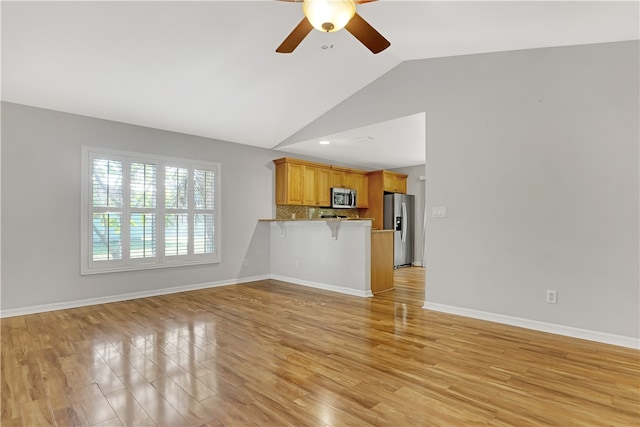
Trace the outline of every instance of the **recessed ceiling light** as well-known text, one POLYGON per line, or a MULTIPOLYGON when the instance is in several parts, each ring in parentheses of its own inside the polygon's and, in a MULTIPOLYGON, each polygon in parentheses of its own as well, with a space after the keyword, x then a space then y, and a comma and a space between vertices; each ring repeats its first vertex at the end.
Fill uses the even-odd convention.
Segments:
POLYGON ((323 145, 327 145, 331 143, 330 142, 329 140, 323 140, 319 141, 319 144, 323 145))

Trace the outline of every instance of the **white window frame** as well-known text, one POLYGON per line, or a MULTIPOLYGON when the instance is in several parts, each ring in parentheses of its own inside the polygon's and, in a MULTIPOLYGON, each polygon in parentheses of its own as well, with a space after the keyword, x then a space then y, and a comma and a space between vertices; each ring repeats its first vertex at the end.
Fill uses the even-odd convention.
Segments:
POLYGON ((221 263, 221 178, 222 172, 221 163, 192 160, 87 146, 82 146, 81 177, 81 275, 126 271, 130 271, 214 263, 221 263), (122 215, 121 233, 122 245, 122 259, 93 261, 93 212, 107 210, 90 206, 92 202, 92 170, 94 157, 123 161, 123 200, 121 209, 122 215), (165 213, 169 210, 165 210, 165 166, 187 168, 189 172, 188 187, 188 208, 184 210, 188 215, 188 255, 165 256, 165 213), (194 215, 203 211, 194 207, 194 173, 196 169, 214 171, 214 209, 205 211, 214 215, 214 253, 194 254, 194 215), (156 164, 156 199, 155 208, 130 208, 130 167, 131 163, 156 164), (144 211, 155 214, 155 240, 156 250, 155 257, 130 259, 130 216, 132 211, 135 213, 144 211))

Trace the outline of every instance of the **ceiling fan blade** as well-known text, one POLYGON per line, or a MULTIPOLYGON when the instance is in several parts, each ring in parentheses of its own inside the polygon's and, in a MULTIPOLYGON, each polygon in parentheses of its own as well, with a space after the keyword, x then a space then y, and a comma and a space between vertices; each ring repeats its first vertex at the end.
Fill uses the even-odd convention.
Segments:
POLYGON ((291 53, 311 31, 314 28, 305 16, 301 21, 285 39, 281 44, 276 50, 276 52, 281 53, 291 53))
POLYGON ((390 42, 385 38, 357 13, 356 13, 347 24, 345 27, 348 31, 362 43, 372 52, 376 54, 384 50, 390 46, 390 42))

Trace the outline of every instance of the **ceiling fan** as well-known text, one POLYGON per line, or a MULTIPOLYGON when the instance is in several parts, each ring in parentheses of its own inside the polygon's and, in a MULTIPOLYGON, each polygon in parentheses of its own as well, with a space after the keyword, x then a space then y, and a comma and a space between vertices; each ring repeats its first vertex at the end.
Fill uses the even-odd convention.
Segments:
POLYGON ((311 31, 314 27, 321 32, 334 32, 344 28, 354 36, 372 52, 376 54, 390 46, 390 42, 386 39, 356 12, 356 4, 366 3, 377 0, 279 0, 291 2, 302 2, 303 12, 305 16, 301 21, 285 39, 275 51, 279 53, 291 53, 311 31))

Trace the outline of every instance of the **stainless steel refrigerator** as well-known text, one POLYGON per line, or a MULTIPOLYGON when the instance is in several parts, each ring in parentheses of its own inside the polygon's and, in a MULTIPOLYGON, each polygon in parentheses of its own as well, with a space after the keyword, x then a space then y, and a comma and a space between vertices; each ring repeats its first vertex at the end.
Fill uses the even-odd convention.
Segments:
POLYGON ((394 230, 394 268, 411 265, 413 261, 414 251, 414 195, 400 194, 384 194, 384 206, 383 221, 384 229, 394 230))

